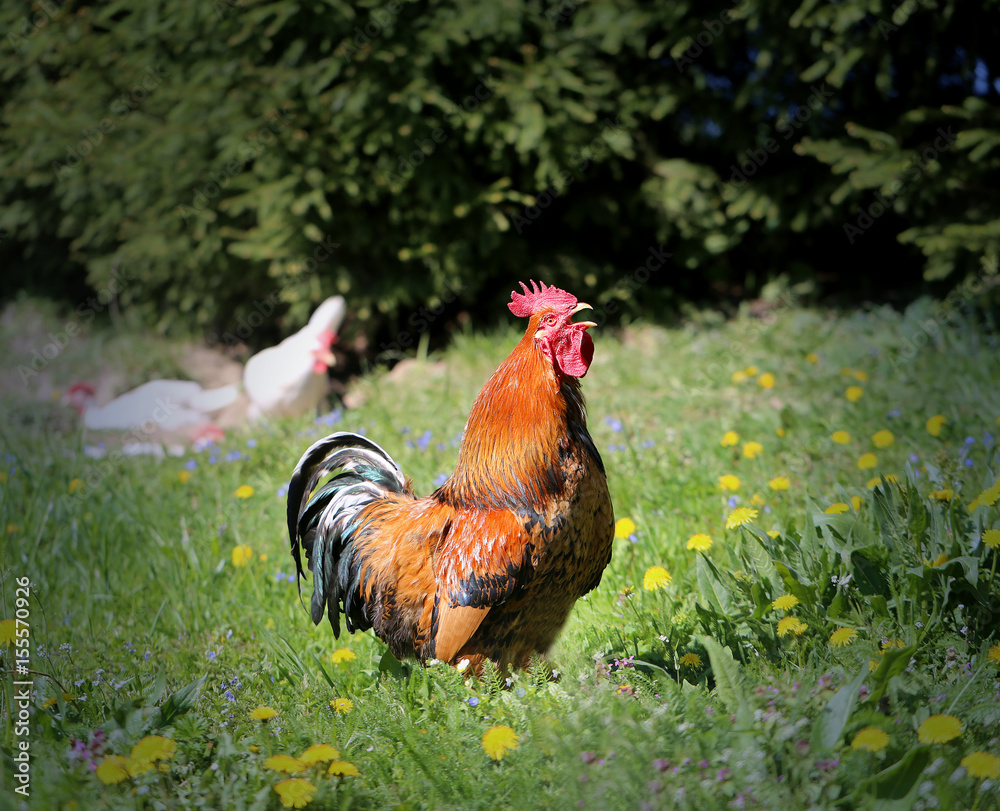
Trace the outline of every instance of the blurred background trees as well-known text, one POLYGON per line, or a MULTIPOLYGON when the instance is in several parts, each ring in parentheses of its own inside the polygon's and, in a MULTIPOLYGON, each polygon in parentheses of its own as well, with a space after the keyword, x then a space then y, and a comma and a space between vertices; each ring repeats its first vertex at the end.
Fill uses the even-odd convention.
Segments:
POLYGON ((1000 3, 934 0, 815 2, 665 3, 634 0, 453 0, 447 2, 300 0, 152 0, 144 2, 6 2, 0 9, 0 88, 4 101, 0 145, 0 296, 24 289, 76 303, 113 288, 118 303, 160 330, 195 330, 222 337, 253 307, 279 312, 272 331, 290 331, 328 294, 347 295, 358 329, 389 340, 402 330, 420 334, 439 313, 479 308, 494 320, 516 279, 545 278, 617 313, 661 317, 688 302, 724 302, 757 295, 775 278, 817 296, 904 299, 938 282, 945 289, 970 274, 983 274, 1000 243, 1000 50, 1000 3), (652 251, 673 255, 640 286, 629 283, 652 251))

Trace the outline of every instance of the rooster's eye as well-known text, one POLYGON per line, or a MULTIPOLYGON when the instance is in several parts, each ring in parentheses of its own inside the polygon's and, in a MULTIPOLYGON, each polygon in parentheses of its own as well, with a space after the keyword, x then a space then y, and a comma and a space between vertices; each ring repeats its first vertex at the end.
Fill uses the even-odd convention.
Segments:
POLYGON ((550 314, 543 319, 543 323, 547 326, 552 326, 556 324, 557 319, 555 315, 550 314))

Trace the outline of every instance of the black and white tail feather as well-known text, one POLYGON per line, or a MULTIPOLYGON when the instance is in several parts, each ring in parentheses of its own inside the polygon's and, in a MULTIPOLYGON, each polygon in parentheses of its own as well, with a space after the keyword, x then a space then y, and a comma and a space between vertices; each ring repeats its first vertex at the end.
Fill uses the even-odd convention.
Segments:
POLYGON ((310 614, 315 625, 320 622, 325 608, 335 635, 339 638, 341 602, 348 631, 365 630, 371 627, 361 594, 361 567, 352 547, 353 537, 360 527, 357 514, 367 505, 392 493, 408 492, 408 486, 398 465, 379 445, 360 435, 348 432, 338 432, 318 441, 308 448, 299 461, 290 479, 287 496, 287 520, 292 554, 296 562, 297 579, 304 576, 299 548, 303 549, 314 580, 310 614), (328 474, 339 469, 344 470, 313 493, 319 482, 328 474))

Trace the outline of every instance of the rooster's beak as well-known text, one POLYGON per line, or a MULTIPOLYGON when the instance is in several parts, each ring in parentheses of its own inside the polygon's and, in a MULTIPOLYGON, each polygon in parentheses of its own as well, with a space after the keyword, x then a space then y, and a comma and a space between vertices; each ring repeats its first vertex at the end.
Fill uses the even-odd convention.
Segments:
MULTIPOLYGON (((585 328, 584 329, 598 326, 596 322, 590 321, 581 321, 577 322, 573 322, 573 326, 585 328)), ((571 312, 571 316, 582 310, 593 310, 594 308, 590 305, 586 303, 579 303, 571 312)))

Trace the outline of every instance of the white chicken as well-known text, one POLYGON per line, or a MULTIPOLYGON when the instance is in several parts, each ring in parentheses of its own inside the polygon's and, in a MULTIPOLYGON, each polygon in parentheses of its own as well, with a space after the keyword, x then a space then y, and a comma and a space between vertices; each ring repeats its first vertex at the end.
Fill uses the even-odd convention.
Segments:
POLYGON ((301 416, 315 412, 328 389, 327 370, 335 362, 330 348, 346 314, 346 303, 342 296, 328 298, 316 309, 306 326, 277 345, 261 351, 247 361, 243 374, 244 389, 250 401, 248 416, 252 421, 264 417, 301 416))
POLYGON ((193 381, 169 380, 154 380, 141 385, 101 406, 94 406, 94 389, 89 383, 77 383, 68 390, 67 397, 81 415, 85 427, 92 430, 116 430, 123 431, 140 430, 167 433, 180 432, 197 434, 212 426, 211 414, 231 404, 238 396, 238 386, 230 385, 208 390, 193 381))

